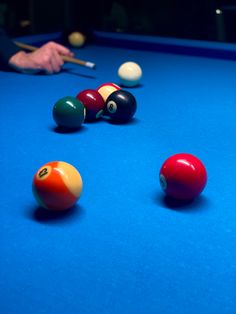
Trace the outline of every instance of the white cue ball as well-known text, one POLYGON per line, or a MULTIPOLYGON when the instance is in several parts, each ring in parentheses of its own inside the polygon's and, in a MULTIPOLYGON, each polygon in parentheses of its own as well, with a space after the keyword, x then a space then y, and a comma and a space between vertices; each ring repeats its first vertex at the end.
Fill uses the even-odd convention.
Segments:
POLYGON ((118 75, 120 80, 120 84, 124 86, 131 87, 136 86, 140 84, 140 80, 142 76, 142 70, 140 66, 136 63, 131 61, 129 61, 124 63, 119 67, 118 71, 118 75))
POLYGON ((83 46, 85 42, 86 38, 85 37, 82 33, 78 32, 73 32, 68 36, 68 40, 71 46, 79 48, 77 47, 79 47, 83 46))

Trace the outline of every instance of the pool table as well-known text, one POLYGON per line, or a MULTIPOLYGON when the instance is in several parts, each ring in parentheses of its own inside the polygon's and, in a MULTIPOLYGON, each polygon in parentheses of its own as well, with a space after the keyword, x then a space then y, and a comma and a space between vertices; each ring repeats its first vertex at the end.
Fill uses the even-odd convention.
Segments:
MULTIPOLYGON (((79 314, 202 314, 207 313, 236 314, 236 186, 235 182, 236 138, 236 46, 232 44, 101 32, 96 31, 92 42, 79 49, 72 48, 78 58, 96 63, 96 70, 66 62, 61 73, 50 75, 41 74, 33 75, 14 72, 0 72, 1 100, 1 207, 0 310, 2 314, 79 314), (120 83, 117 74, 118 67, 125 61, 135 61, 142 67, 143 75, 139 86, 131 88, 123 87, 134 95, 137 101, 137 110, 134 117, 129 123, 117 124, 105 119, 83 124, 79 130, 66 132, 57 127, 52 117, 52 107, 58 99, 67 95, 72 96, 85 89, 94 89, 106 82, 120 83), (32 182, 35 172, 45 163, 56 160, 68 162, 78 169, 83 180, 83 189, 80 199, 71 210, 61 213, 53 213, 39 207, 32 193, 32 182), (159 182, 159 171, 164 161, 171 155, 182 152, 190 153, 198 157, 205 165, 208 175, 207 185, 201 195, 192 202, 186 203, 172 202, 164 195, 159 182)), ((28 36, 16 40, 36 46, 49 40, 60 41, 62 35, 58 33, 28 36)))

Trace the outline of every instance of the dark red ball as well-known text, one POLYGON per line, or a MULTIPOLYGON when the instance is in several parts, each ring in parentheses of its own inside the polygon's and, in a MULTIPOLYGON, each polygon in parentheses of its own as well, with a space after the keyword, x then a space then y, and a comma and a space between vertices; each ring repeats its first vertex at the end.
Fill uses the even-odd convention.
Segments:
POLYGON ((102 97, 98 91, 96 90, 90 89, 86 89, 77 94, 76 98, 81 101, 86 109, 86 115, 85 120, 88 121, 93 121, 99 118, 103 112, 103 110, 105 103, 102 97))
POLYGON ((179 153, 181 154, 176 154, 168 158, 163 164, 160 170, 159 177, 161 186, 167 196, 180 200, 191 200, 198 196, 202 192, 205 187, 207 180, 207 173, 204 164, 196 157, 190 154, 184 153, 179 153))

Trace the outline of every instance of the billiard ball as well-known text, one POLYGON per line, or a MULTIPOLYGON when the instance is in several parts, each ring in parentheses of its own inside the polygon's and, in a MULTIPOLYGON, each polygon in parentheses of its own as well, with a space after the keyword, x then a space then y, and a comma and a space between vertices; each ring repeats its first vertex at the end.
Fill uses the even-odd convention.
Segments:
POLYGON ((53 116, 54 120, 59 127, 68 128, 72 129, 75 128, 79 128, 82 124, 84 122, 86 113, 84 105, 75 97, 71 96, 65 96, 57 101, 54 105, 53 108, 53 116))
POLYGON ((61 211, 66 210, 72 207, 77 201, 80 197, 82 190, 83 182, 80 174, 76 168, 70 164, 62 161, 52 161, 42 166, 35 174, 33 178, 32 188, 34 196, 39 205, 44 208, 55 211, 61 211))
POLYGON ((140 66, 136 63, 131 61, 121 64, 120 67, 118 69, 118 78, 119 76, 121 86, 132 87, 136 86, 140 84, 140 80, 142 76, 142 70, 140 66))
POLYGON ((73 32, 68 36, 68 40, 71 46, 78 48, 83 46, 86 40, 86 39, 85 35, 80 32, 73 32))
POLYGON ((202 192, 205 187, 207 180, 207 174, 206 169, 203 163, 195 156, 191 154, 185 153, 180 153, 172 156, 166 159, 163 164, 160 170, 159 174, 160 184, 162 188, 166 195, 172 198, 185 201, 192 200, 198 196, 202 192))
POLYGON ((87 89, 78 93, 76 97, 85 107, 86 109, 86 116, 85 120, 88 121, 93 121, 99 118, 101 115, 102 114, 105 103, 100 93, 96 90, 91 89, 87 89))
POLYGON ((129 121, 134 115, 136 111, 137 107, 137 103, 135 97, 129 92, 125 90, 120 89, 110 94, 105 103, 104 112, 104 116, 106 116, 110 117, 113 121, 117 121, 124 122, 129 121))
POLYGON ((97 88, 97 90, 101 95, 103 98, 104 102, 106 101, 109 95, 113 92, 122 89, 117 84, 111 83, 105 83, 101 85, 97 88))

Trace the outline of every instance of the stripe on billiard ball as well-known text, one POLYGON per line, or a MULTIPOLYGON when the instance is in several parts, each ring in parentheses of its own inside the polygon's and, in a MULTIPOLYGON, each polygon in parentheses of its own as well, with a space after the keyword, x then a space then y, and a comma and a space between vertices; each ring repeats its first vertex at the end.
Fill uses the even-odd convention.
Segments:
POLYGON ((81 194, 82 190, 82 179, 80 174, 76 168, 70 164, 62 161, 53 161, 44 165, 38 170, 34 176, 32 189, 36 200, 41 207, 52 210, 57 210, 59 211, 71 208, 75 204, 79 198, 81 194))
POLYGON ((105 102, 111 93, 112 93, 117 90, 118 90, 122 89, 117 84, 111 83, 105 83, 101 85, 97 88, 97 90, 101 95, 104 101, 105 102))

